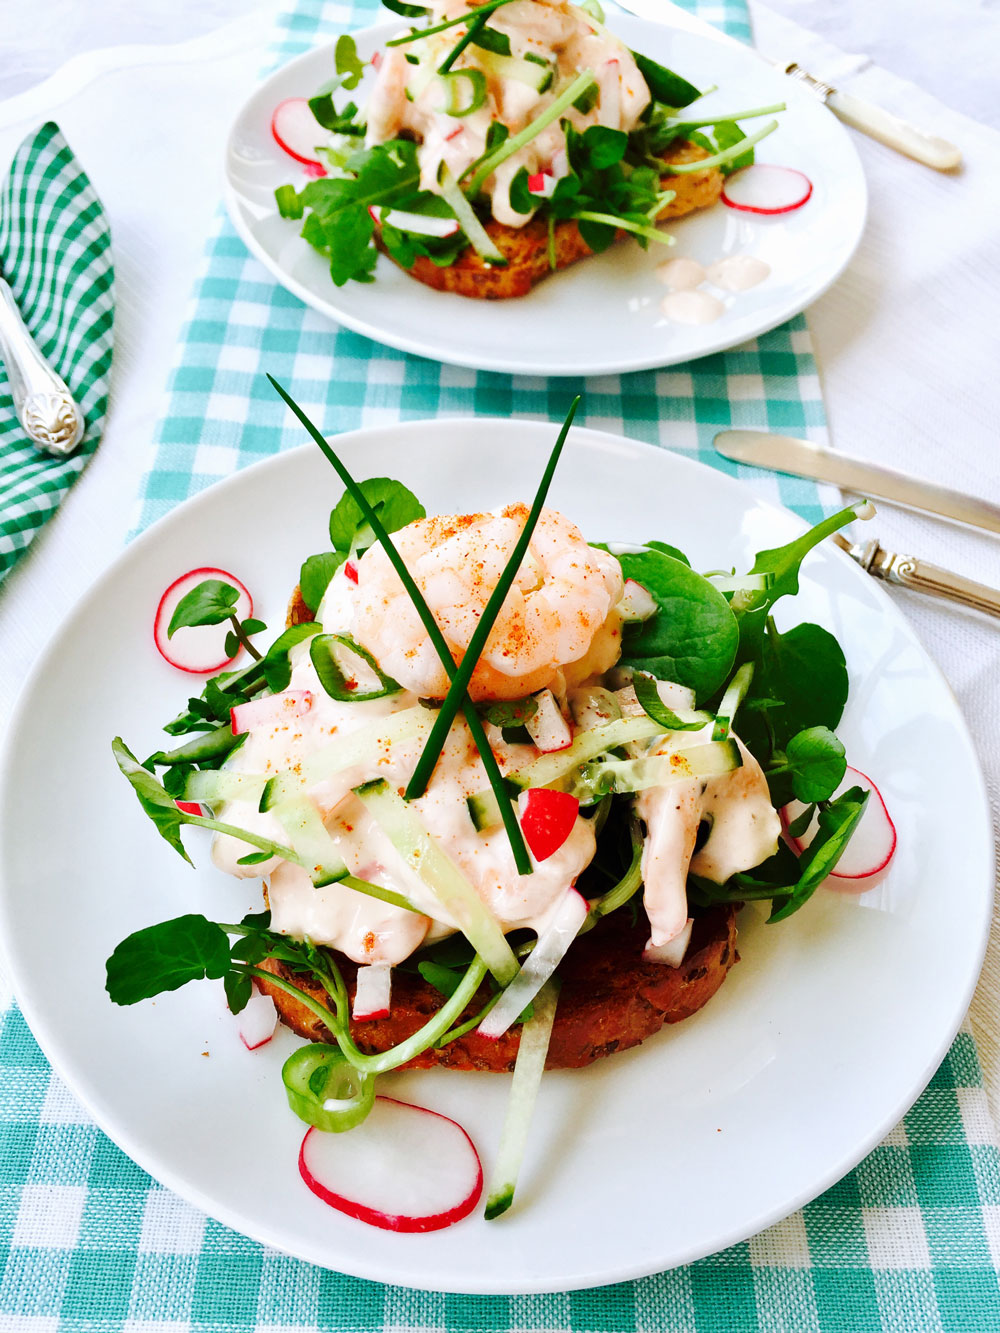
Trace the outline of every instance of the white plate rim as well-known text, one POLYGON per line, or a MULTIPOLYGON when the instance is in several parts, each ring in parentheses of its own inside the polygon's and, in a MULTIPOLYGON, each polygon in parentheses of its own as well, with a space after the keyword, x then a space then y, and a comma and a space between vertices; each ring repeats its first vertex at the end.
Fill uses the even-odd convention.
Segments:
MULTIPOLYGON (((671 1257, 668 1269, 650 1269, 649 1262, 561 1279, 556 1287, 544 1278, 523 1281, 515 1288, 502 1282, 454 1283, 445 1287, 410 1273, 403 1278, 354 1264, 350 1275, 386 1284, 400 1284, 413 1289, 457 1294, 510 1296, 571 1291, 638 1279, 689 1264, 755 1235, 798 1210, 837 1182, 869 1154, 913 1106, 946 1055, 962 1025, 978 979, 989 938, 992 913, 994 860, 988 792, 973 740, 953 691, 939 668, 920 643, 910 623, 885 590, 871 586, 886 613, 919 650, 927 670, 954 707, 956 729, 971 762, 966 775, 972 786, 968 798, 986 834, 975 879, 982 879, 978 947, 963 990, 936 1046, 925 1055, 924 1066, 895 1106, 873 1125, 862 1141, 779 1206, 760 1212, 749 1231, 745 1222, 722 1232, 710 1251, 699 1245, 671 1257)), ((20 1009, 45 1057, 108 1137, 154 1179, 234 1231, 288 1255, 339 1272, 346 1271, 317 1256, 304 1256, 267 1227, 266 1215, 259 1226, 248 1226, 245 1219, 136 1143, 128 1127, 115 1120, 113 1110, 62 1056, 59 1036, 38 1016, 29 985, 8 945, 8 930, 0 928, 0 950, 20 1009)), ((295 460, 316 451, 306 444, 265 458, 206 488, 173 508, 132 541, 98 577, 74 609, 53 632, 21 687, 0 751, 0 828, 15 772, 17 738, 25 720, 34 677, 58 651, 61 638, 86 616, 90 603, 99 598, 136 551, 154 545, 179 511, 211 507, 227 488, 248 476, 295 467, 295 460)), ((649 457, 668 454, 672 465, 709 477, 741 494, 750 507, 792 518, 801 531, 810 526, 791 511, 761 498, 736 478, 691 458, 630 437, 580 426, 572 430, 571 439, 598 448, 627 446, 649 457)), ((364 428, 329 437, 349 451, 366 436, 389 430, 418 435, 434 422, 420 419, 364 428)), ((448 429, 491 428, 516 431, 531 423, 500 418, 447 418, 448 429)), ((8 842, 0 839, 0 927, 6 927, 7 883, 2 849, 8 842)), ((850 562, 851 575, 865 585, 869 576, 850 562)))
MULTIPOLYGON (((835 284, 855 256, 867 223, 868 191, 859 156, 846 130, 828 110, 830 125, 840 135, 856 169, 861 196, 854 237, 835 266, 822 281, 813 284, 804 298, 792 298, 758 323, 752 332, 726 336, 724 319, 717 324, 714 338, 706 333, 704 344, 696 353, 672 357, 667 353, 596 358, 591 361, 554 362, 544 366, 496 354, 487 357, 465 353, 458 339, 445 350, 344 309, 333 295, 325 295, 288 272, 258 239, 242 212, 240 195, 228 170, 232 141, 249 102, 287 71, 309 63, 326 42, 283 64, 255 87, 234 116, 226 142, 222 171, 223 199, 229 220, 248 249, 286 290, 334 323, 381 344, 428 359, 485 372, 571 377, 628 373, 665 368, 742 345, 774 329, 803 312, 835 284)), ((657 24, 616 11, 613 22, 625 34, 668 30, 733 48, 723 34, 674 28, 669 23, 657 24)), ((352 36, 389 35, 399 29, 399 23, 388 22, 353 31, 352 36)), ((745 52, 749 60, 762 60, 750 47, 745 52)))

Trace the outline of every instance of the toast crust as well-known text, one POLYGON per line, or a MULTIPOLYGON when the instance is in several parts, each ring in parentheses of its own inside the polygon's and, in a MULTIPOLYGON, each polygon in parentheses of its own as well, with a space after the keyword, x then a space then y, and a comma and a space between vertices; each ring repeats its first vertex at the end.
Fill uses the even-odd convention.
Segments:
MULTIPOLYGON (((668 1024, 679 1022, 697 1012, 716 993, 738 956, 736 945, 736 904, 717 905, 695 921, 687 953, 680 968, 642 961, 642 952, 650 929, 642 912, 634 925, 627 909, 620 909, 573 943, 558 971, 562 984, 545 1068, 581 1068, 615 1052, 637 1045, 668 1024)), ((397 967, 394 971, 390 1017, 351 1024, 351 1035, 363 1052, 383 1052, 415 1033, 442 1004, 444 998, 419 975, 397 967)), ((474 1030, 440 1048, 427 1050, 403 1068, 445 1067, 463 1071, 511 1072, 517 1055, 521 1029, 518 1024, 496 1041, 480 1037, 474 1030)), ((331 1043, 334 1036, 304 1004, 265 980, 258 981, 262 990, 272 996, 282 1022, 307 1040, 331 1043)), ((261 968, 289 980, 324 1005, 328 1000, 320 984, 271 958, 261 968)), ((467 1021, 479 1012, 493 993, 485 983, 458 1021, 467 1021)), ((357 965, 337 955, 353 1003, 357 965)))
MULTIPOLYGON (((506 267, 493 267, 486 263, 469 245, 451 266, 440 267, 421 255, 406 272, 418 281, 434 289, 474 299, 495 300, 524 296, 553 270, 549 258, 548 225, 537 216, 518 229, 491 220, 485 229, 508 261, 506 267)), ((716 167, 701 172, 670 176, 669 171, 661 178, 661 188, 675 190, 675 198, 657 215, 657 222, 678 218, 718 202, 724 179, 716 167)), ((556 271, 593 254, 573 220, 556 222, 553 238, 556 271)), ((673 144, 663 158, 666 166, 703 160, 709 154, 698 145, 686 140, 673 144)), ((384 251, 376 229, 376 243, 384 251)), ((627 233, 619 232, 618 239, 624 239, 627 233)))

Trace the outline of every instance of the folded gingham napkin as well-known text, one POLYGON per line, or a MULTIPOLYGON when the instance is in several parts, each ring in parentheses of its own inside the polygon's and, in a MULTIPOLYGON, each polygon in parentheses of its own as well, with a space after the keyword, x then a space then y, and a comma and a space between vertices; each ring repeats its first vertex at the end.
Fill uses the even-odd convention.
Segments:
POLYGON ((82 443, 70 458, 58 458, 41 452, 26 436, 16 417, 5 370, 0 362, 0 583, 40 529, 53 514, 99 444, 104 425, 113 336, 113 266, 108 223, 100 200, 54 121, 46 124, 20 144, 0 193, 0 271, 13 290, 24 319, 42 354, 68 385, 86 420, 82 443))

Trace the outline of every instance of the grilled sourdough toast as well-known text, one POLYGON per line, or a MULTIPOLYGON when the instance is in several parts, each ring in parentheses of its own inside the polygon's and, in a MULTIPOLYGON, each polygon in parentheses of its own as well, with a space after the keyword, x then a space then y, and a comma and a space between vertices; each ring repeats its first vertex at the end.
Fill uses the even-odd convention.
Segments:
MULTIPOLYGON (((469 245, 450 266, 440 267, 425 256, 418 257, 407 273, 434 289, 476 299, 495 300, 524 296, 553 270, 549 255, 548 226, 544 220, 534 216, 524 227, 513 228, 493 220, 486 224, 486 231, 508 261, 505 267, 490 266, 469 245)), ((718 202, 724 179, 716 167, 678 176, 667 173, 662 177, 661 188, 675 191, 675 196, 656 218, 660 222, 683 216, 718 202)), ((554 270, 562 269, 592 254, 574 220, 557 221, 553 234, 554 270)), ((709 156, 701 146, 681 139, 662 156, 665 166, 695 162, 709 156)))
MULTIPOLYGON (((635 921, 626 907, 616 911, 574 942, 559 969, 562 987, 547 1059, 547 1068, 580 1068, 616 1051, 639 1044, 666 1024, 678 1022, 698 1011, 716 992, 736 960, 736 905, 716 906, 695 920, 688 949, 680 968, 643 960, 642 954, 650 929, 641 909, 635 921)), ((444 997, 417 973, 403 966, 394 969, 391 1016, 350 1025, 353 1037, 363 1052, 379 1052, 389 1049, 416 1031, 441 1005, 444 997)), ((520 1040, 520 1026, 515 1026, 496 1042, 479 1037, 474 1030, 446 1045, 426 1051, 406 1067, 425 1068, 441 1065, 454 1069, 503 1072, 512 1070, 520 1040)), ((334 1039, 312 1011, 278 987, 261 980, 261 989, 272 997, 282 1021, 307 1040, 329 1042, 334 1039)), ((318 983, 273 959, 262 963, 264 969, 292 981, 324 1005, 328 999, 318 983)), ((288 608, 287 625, 314 619, 296 587, 288 608)), ((357 965, 338 954, 348 992, 353 999, 357 965)), ((491 992, 485 982, 460 1021, 473 1017, 485 1004, 491 992)))

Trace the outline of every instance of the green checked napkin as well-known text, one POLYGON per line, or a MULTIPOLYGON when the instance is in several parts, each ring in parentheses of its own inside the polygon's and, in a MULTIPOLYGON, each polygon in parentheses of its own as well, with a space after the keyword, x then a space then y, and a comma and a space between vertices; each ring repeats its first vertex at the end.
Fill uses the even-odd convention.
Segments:
POLYGON ((0 582, 57 508, 100 442, 106 410, 113 335, 113 270, 108 225, 101 202, 54 121, 48 122, 19 146, 0 194, 0 272, 11 286, 24 319, 43 355, 69 386, 86 420, 82 443, 70 458, 57 458, 39 451, 24 433, 16 417, 5 371, 0 362, 0 582))
MULTIPOLYGON (((761 1235, 688 1267, 607 1288, 550 1296, 475 1298, 416 1292, 353 1279, 289 1258, 232 1232, 160 1187, 104 1137, 48 1067, 13 1001, 0 999, 0 1333, 535 1333, 922 1333, 926 1330, 1000 1331, 1000 1166, 973 1039, 963 1031, 917 1105, 865 1162, 820 1198, 761 1235)), ((302 438, 262 375, 276 374, 317 422, 330 432, 415 417, 475 414, 559 419, 574 392, 586 393, 578 423, 639 437, 735 472, 713 454, 711 439, 723 425, 758 425, 824 439, 825 419, 808 332, 801 318, 739 349, 668 370, 580 382, 476 373, 401 354, 329 324, 274 283, 221 218, 212 235, 178 353, 153 458, 140 498, 142 526, 207 485, 302 438)), ((285 0, 273 54, 277 63, 376 17, 375 1, 285 0)), ((814 520, 823 513, 823 498, 812 483, 747 475, 757 492, 814 520)), ((698 0, 688 6, 736 36, 749 36, 744 0, 698 0)))

